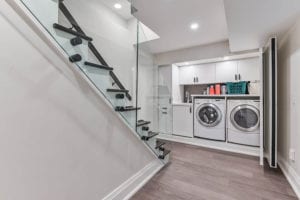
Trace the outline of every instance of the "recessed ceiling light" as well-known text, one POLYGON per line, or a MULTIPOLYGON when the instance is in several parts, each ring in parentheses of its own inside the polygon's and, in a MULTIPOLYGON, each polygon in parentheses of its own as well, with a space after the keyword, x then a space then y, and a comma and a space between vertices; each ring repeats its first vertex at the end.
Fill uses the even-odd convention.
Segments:
POLYGON ((199 24, 197 23, 192 23, 190 26, 191 29, 193 30, 197 30, 199 28, 199 24))
POLYGON ((117 4, 114 4, 114 8, 117 9, 121 9, 122 7, 123 6, 119 3, 115 3, 117 4))

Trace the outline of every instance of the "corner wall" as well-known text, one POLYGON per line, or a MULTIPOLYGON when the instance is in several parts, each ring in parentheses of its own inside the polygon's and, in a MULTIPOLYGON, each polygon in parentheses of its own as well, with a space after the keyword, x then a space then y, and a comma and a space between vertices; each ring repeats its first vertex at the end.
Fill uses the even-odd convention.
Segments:
POLYGON ((63 200, 67 199, 78 200, 86 199, 95 200, 101 199, 138 173, 148 168, 149 164, 159 162, 154 155, 150 153, 143 144, 124 123, 93 87, 87 81, 75 66, 70 64, 60 51, 55 51, 53 43, 45 43, 46 39, 36 34, 37 29, 29 26, 23 21, 25 17, 19 17, 5 1, 0 1, 0 22, 1 26, 0 49, 0 111, 0 157, 1 161, 0 170, 0 199, 47 200, 63 200))
POLYGON ((278 62, 278 143, 279 163, 284 172, 294 188, 298 196, 300 196, 300 89, 299 91, 300 82, 300 17, 297 23, 288 31, 283 39, 279 41, 278 62), (289 157, 289 153, 291 149, 295 150, 295 161, 291 161, 289 157))

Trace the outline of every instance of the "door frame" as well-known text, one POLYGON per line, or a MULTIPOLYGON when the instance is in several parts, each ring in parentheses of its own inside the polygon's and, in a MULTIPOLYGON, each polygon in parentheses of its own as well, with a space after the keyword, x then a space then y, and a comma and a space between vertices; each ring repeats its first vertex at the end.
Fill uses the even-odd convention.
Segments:
POLYGON ((277 103, 277 75, 278 77, 277 70, 277 42, 277 38, 272 36, 269 40, 265 48, 264 54, 268 48, 269 52, 268 59, 268 67, 264 62, 264 77, 268 77, 263 80, 268 81, 263 84, 264 88, 264 94, 269 96, 264 98, 264 104, 265 108, 264 110, 266 115, 264 117, 265 122, 267 121, 268 123, 265 128, 265 133, 269 137, 265 140, 268 144, 264 151, 264 155, 268 162, 271 168, 277 168, 278 159, 277 150, 277 141, 278 125, 277 116, 278 112, 277 103))

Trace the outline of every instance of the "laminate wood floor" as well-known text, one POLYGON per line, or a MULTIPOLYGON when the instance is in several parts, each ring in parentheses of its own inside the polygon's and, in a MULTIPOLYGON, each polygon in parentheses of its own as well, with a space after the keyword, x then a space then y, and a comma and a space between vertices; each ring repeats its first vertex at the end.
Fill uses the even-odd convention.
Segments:
POLYGON ((172 150, 170 163, 150 180, 136 195, 132 197, 132 200, 296 200, 297 198, 291 187, 280 170, 273 170, 266 167, 259 166, 258 158, 242 155, 229 153, 183 144, 168 142, 167 147, 172 150))

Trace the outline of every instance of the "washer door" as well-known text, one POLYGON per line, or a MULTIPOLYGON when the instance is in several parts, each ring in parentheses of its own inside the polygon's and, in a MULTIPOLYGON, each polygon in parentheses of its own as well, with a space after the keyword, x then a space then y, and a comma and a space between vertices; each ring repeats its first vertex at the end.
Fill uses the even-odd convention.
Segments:
POLYGON ((246 132, 251 132, 258 129, 260 123, 260 119, 259 110, 255 107, 251 105, 241 105, 236 107, 232 110, 230 118, 231 118, 231 122, 238 130, 246 132))
POLYGON ((196 112, 196 117, 199 123, 206 127, 214 127, 218 125, 221 122, 222 118, 222 114, 220 109, 215 105, 211 103, 205 103, 198 107, 197 111, 196 112))

